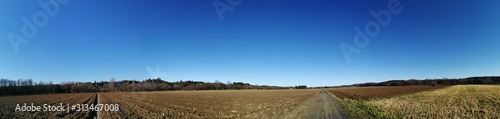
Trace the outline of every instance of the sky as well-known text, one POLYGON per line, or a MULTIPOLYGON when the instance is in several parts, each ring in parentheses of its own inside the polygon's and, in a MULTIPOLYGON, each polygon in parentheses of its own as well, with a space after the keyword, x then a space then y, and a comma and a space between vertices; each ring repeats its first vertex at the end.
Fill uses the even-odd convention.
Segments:
POLYGON ((260 85, 292 86, 296 85, 319 86, 333 86, 369 82, 379 82, 389 80, 439 78, 463 78, 472 76, 499 75, 500 69, 500 6, 500 1, 490 0, 481 1, 467 0, 376 0, 192 0, 37 0, 0 0, 0 78, 16 79, 31 79, 38 81, 59 83, 67 81, 107 81, 113 78, 117 80, 141 80, 159 77, 167 81, 189 80, 211 82, 243 82, 260 85), (379 18, 386 21, 385 26, 369 12, 390 13, 391 21, 383 14, 379 18), (365 35, 371 33, 369 42, 359 36, 356 27, 365 35), (399 13, 392 12, 397 8, 399 13), (353 48, 359 52, 353 53, 353 48))

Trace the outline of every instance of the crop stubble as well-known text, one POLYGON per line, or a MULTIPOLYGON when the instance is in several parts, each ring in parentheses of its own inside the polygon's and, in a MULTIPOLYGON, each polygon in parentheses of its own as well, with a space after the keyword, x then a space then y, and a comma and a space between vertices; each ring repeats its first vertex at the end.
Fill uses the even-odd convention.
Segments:
POLYGON ((386 99, 370 101, 373 104, 380 108, 381 111, 390 115, 394 115, 397 118, 500 118, 500 86, 488 85, 457 85, 437 90, 421 92, 409 95, 399 96, 386 99))

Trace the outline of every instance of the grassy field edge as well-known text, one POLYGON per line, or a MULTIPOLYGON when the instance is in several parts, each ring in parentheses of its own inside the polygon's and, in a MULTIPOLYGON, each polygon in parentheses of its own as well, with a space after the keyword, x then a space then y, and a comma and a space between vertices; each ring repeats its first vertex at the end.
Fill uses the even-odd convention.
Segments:
POLYGON ((329 95, 332 97, 333 101, 337 103, 343 110, 349 118, 358 119, 396 119, 397 117, 401 117, 401 115, 391 115, 385 112, 374 104, 371 102, 375 100, 380 100, 398 97, 410 95, 423 92, 441 90, 448 88, 453 86, 444 86, 434 89, 433 89, 422 91, 404 94, 395 95, 387 97, 370 99, 366 100, 356 100, 342 99, 336 96, 330 92, 328 91, 329 95))

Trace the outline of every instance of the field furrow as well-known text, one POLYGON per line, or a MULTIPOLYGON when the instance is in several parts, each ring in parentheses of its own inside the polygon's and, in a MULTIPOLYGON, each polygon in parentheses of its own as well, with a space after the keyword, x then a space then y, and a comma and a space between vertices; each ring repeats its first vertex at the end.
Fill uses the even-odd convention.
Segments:
POLYGON ((82 112, 68 111, 67 104, 73 105, 74 104, 88 104, 92 103, 88 101, 94 97, 92 93, 77 93, 73 94, 50 94, 36 95, 16 96, 12 96, 0 97, 0 117, 10 118, 21 117, 31 118, 38 117, 55 117, 59 118, 76 117, 87 118, 89 114, 86 114, 89 112, 82 112), (44 110, 44 104, 54 106, 58 106, 62 103, 63 106, 65 106, 64 111, 15 111, 18 103, 21 107, 26 103, 27 106, 31 106, 32 103, 35 106, 41 106, 41 110, 44 110))
POLYGON ((120 112, 101 112, 103 118, 110 117, 121 117, 134 115, 134 117, 181 118, 282 118, 290 112, 292 112, 296 107, 315 94, 319 90, 246 90, 236 91, 174 91, 152 92, 143 92, 139 93, 135 92, 126 92, 100 93, 100 103, 120 104, 120 112))

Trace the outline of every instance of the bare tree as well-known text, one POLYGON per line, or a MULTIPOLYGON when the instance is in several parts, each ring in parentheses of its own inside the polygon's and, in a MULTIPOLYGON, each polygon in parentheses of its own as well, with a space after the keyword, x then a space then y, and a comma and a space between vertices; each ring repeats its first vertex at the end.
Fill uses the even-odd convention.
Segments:
POLYGON ((109 84, 108 83, 109 87, 108 85, 110 91, 114 91, 115 85, 115 78, 111 78, 109 84))
POLYGON ((135 80, 132 80, 132 92, 135 92, 135 80))
POLYGON ((214 84, 214 88, 217 90, 221 89, 222 87, 222 83, 220 81, 216 80, 215 80, 214 84))

